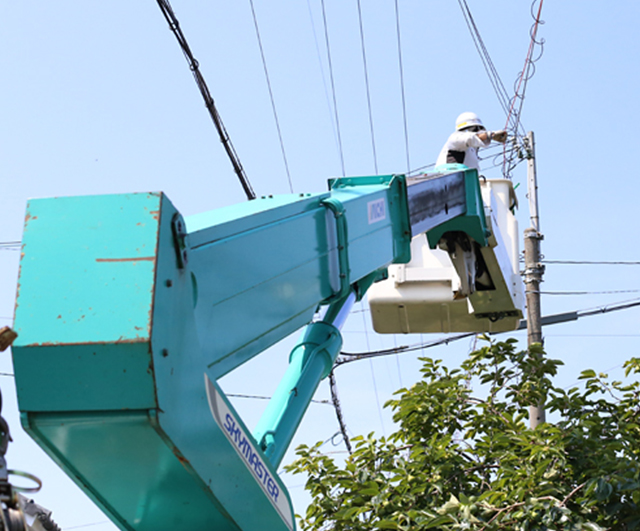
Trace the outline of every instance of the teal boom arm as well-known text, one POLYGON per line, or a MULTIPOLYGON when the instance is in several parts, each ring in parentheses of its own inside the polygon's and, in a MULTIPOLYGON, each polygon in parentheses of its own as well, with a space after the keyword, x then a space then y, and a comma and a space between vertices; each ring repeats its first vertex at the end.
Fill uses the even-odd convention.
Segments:
MULTIPOLYGON (((461 172, 409 182, 402 176, 333 179, 329 192, 264 198, 185 219, 162 193, 40 199, 28 202, 14 326, 19 335, 13 347, 14 370, 23 427, 121 529, 141 531, 183 529, 226 531, 293 531, 295 525, 290 496, 275 471, 320 379, 328 373, 341 345, 339 326, 349 306, 392 263, 410 260, 410 237, 479 208, 469 204, 468 186, 476 185, 461 172), (319 305, 329 305, 323 321, 312 324, 291 356, 291 366, 276 396, 256 430, 257 443, 215 381, 311 321, 319 305), (301 390, 293 400, 291 389, 301 390)), ((474 214, 466 229, 483 238, 483 216, 474 214)))
POLYGON ((186 218, 188 263, 198 297, 195 315, 203 355, 210 377, 215 380, 300 328, 310 321, 319 305, 347 296, 353 284, 393 262, 407 262, 410 257, 410 230, 404 178, 399 176, 356 179, 349 187, 334 188, 331 192, 301 196, 293 195, 261 199, 186 218))
POLYGON ((349 312, 356 298, 355 292, 351 292, 343 299, 334 303, 328 308, 323 320, 308 324, 303 336, 290 355, 290 365, 254 432, 254 437, 274 466, 279 465, 316 390, 320 381, 329 374, 342 346, 342 339, 340 331, 344 316, 349 312))

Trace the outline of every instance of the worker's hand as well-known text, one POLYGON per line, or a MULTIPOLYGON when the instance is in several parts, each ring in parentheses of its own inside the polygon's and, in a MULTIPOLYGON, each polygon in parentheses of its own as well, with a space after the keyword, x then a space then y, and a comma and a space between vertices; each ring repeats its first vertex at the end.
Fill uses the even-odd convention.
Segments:
POLYGON ((504 130, 500 131, 497 131, 492 133, 492 140, 502 143, 506 142, 507 136, 507 132, 504 130))

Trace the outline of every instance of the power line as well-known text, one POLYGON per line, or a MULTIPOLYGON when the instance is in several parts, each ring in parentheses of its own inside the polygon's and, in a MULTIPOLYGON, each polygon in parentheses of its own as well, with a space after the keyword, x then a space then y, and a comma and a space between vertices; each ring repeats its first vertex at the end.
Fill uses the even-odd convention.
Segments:
POLYGON ((348 436, 347 430, 338 396, 337 386, 333 369, 329 374, 329 378, 331 397, 336 414, 341 433, 349 454, 353 453, 349 437, 348 436))
MULTIPOLYGON (((532 11, 534 23, 530 32, 531 39, 523 70, 519 74, 514 87, 514 95, 510 98, 480 34, 479 30, 466 0, 457 0, 461 9, 467 26, 486 73, 501 106, 506 115, 505 130, 511 131, 513 138, 513 149, 507 149, 507 143, 503 144, 502 163, 502 174, 508 178, 515 167, 529 155, 524 139, 524 128, 521 122, 521 114, 524 101, 527 83, 535 71, 534 63, 542 56, 542 50, 537 58, 533 59, 533 51, 536 45, 543 47, 544 40, 537 41, 536 37, 538 26, 543 23, 540 19, 540 14, 543 0, 540 0, 540 6, 537 16, 533 14, 533 7, 537 0, 533 0, 532 11), (518 100, 520 105, 515 107, 518 100)), ((498 167, 497 163, 492 167, 498 167)))
POLYGON ((531 7, 531 13, 534 20, 530 33, 530 42, 523 69, 519 75, 516 82, 515 91, 510 103, 509 113, 507 117, 507 125, 513 113, 516 123, 516 127, 520 123, 522 106, 524 101, 527 84, 533 74, 531 70, 535 70, 534 64, 542 55, 544 40, 540 41, 536 40, 537 32, 539 25, 544 23, 540 19, 543 2, 545 0, 539 0, 539 6, 537 15, 533 15, 533 9, 537 0, 533 0, 531 7), (535 59, 532 58, 535 45, 539 45, 541 49, 540 55, 535 59), (515 101, 520 100, 519 108, 515 112, 515 101), (520 89, 522 86, 522 93, 520 96, 520 89))
POLYGON ((260 52, 264 71, 267 84, 273 112, 282 155, 288 180, 290 190, 293 194, 293 187, 283 141, 280 127, 273 94, 269 76, 264 52, 258 24, 257 17, 255 12, 253 0, 249 0, 254 24, 260 52))
MULTIPOLYGON (((438 339, 427 343, 422 343, 372 351, 357 353, 341 352, 335 364, 336 367, 350 362, 395 354, 405 353, 448 344, 463 339, 476 335, 476 332, 469 332, 438 339)), ((619 311, 629 309, 640 306, 640 299, 622 302, 593 309, 584 310, 580 310, 542 317, 541 322, 542 326, 546 326, 556 324, 577 320, 582 317, 586 317, 619 311)), ((523 330, 527 328, 526 320, 522 319, 517 330, 523 330)))
POLYGON ((177 40, 189 65, 197 85, 205 102, 206 107, 210 115, 218 133, 221 141, 248 199, 255 199, 256 196, 246 175, 233 146, 204 79, 199 69, 199 64, 193 55, 182 31, 178 20, 168 0, 157 0, 157 3, 177 40))
POLYGON ((321 55, 317 32, 310 0, 307 0, 307 5, 316 51, 319 66, 321 75, 325 98, 331 122, 333 126, 334 139, 337 147, 339 144, 339 140, 336 131, 337 129, 334 116, 332 112, 332 107, 329 95, 326 78, 321 55))
POLYGON ((96 523, 85 524, 69 527, 65 527, 66 530, 78 529, 83 528, 99 525, 106 524, 111 524, 112 522, 108 520, 107 521, 95 522, 96 523))
MULTIPOLYGON (((237 394, 235 393, 226 393, 225 395, 228 397, 248 399, 271 400, 272 397, 260 395, 237 394)), ((312 403, 320 404, 325 405, 331 405, 331 402, 328 400, 311 400, 312 403)))
POLYGON ((411 168, 409 150, 408 129, 406 107, 404 75, 404 71, 402 57, 401 35, 400 28, 400 24, 398 0, 395 0, 395 7, 396 29, 397 37, 398 55, 400 79, 402 103, 403 117, 404 133, 407 167, 407 172, 409 172, 411 168))
POLYGON ((343 178, 346 175, 341 137, 339 119, 335 87, 329 39, 325 5, 324 0, 321 0, 322 13, 327 53, 333 102, 339 152, 339 153, 343 178))
MULTIPOLYGON (((536 16, 533 12, 535 4, 537 0, 533 0, 531 6, 531 14, 534 19, 534 23, 531 28, 530 33, 530 42, 523 69, 517 78, 514 94, 511 100, 507 121, 508 125, 512 113, 516 122, 516 128, 520 124, 522 109, 524 102, 526 90, 528 82, 535 73, 535 63, 541 58, 544 48, 544 39, 538 41, 536 37, 539 25, 544 24, 540 18, 543 2, 543 0, 539 0, 539 7, 536 16), (537 58, 533 59, 533 51, 536 45, 540 46, 540 52, 537 58), (519 105, 516 111, 515 104, 519 99, 519 105), (522 87, 522 93, 519 92, 522 87)), ((508 159, 505 151, 504 161, 503 174, 508 177, 515 166, 513 156, 508 159)))
POLYGON ((369 82, 368 71, 366 57, 364 34, 361 6, 360 0, 357 1, 360 35, 364 72, 366 91, 368 110, 371 139, 375 173, 378 174, 378 168, 374 130, 373 121, 371 100, 369 82))
MULTIPOLYGON (((374 367, 371 360, 369 364, 371 373, 374 392, 378 414, 381 425, 383 432, 386 437, 386 432, 382 413, 382 409, 379 397, 377 384, 374 367)), ((370 349, 370 344, 366 318, 364 313, 362 313, 363 326, 365 333, 365 338, 368 352, 370 349)), ((361 301, 361 307, 363 304, 361 301)))
POLYGON ((544 259, 540 262, 547 264, 574 265, 640 265, 640 261, 584 261, 562 260, 548 260, 544 259))
POLYGON ((21 241, 9 241, 7 242, 0 242, 0 250, 5 251, 19 251, 21 248, 21 241))
POLYGON ((551 295, 596 295, 611 294, 632 293, 636 293, 640 292, 640 289, 635 289, 631 290, 621 290, 599 291, 539 291, 540 294, 551 295))
POLYGON ((507 116, 508 108, 509 99, 507 91, 484 43, 466 0, 457 0, 461 9, 467 26, 486 73, 495 92, 499 102, 507 116))

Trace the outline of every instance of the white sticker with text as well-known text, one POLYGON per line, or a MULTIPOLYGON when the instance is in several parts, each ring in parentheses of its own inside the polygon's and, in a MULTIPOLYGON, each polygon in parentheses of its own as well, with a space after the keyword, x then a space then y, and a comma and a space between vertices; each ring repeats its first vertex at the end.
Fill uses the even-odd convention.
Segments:
POLYGON ((386 219, 386 203, 384 198, 378 200, 372 201, 367 204, 368 210, 368 219, 369 225, 386 219))

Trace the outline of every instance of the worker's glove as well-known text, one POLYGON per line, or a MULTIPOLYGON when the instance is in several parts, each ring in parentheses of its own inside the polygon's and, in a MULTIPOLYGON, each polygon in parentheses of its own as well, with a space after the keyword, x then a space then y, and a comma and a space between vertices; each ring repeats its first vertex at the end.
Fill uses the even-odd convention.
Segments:
POLYGON ((507 133, 504 129, 500 131, 496 131, 491 133, 490 136, 491 140, 497 141, 498 142, 503 143, 506 141, 507 137, 507 133))

